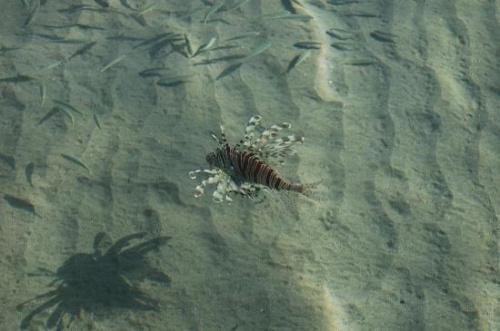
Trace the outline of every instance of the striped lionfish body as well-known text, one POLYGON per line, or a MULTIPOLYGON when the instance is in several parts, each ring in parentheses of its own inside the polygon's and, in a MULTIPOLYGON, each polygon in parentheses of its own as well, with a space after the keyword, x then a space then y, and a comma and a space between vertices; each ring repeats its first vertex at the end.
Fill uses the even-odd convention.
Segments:
POLYGON ((206 173, 210 175, 208 179, 204 180, 196 188, 195 198, 204 195, 204 189, 207 184, 218 184, 213 194, 213 201, 218 202, 233 202, 229 194, 240 194, 250 197, 257 195, 262 189, 267 188, 278 190, 296 191, 303 194, 306 189, 307 185, 287 181, 280 177, 276 171, 268 164, 272 161, 276 161, 280 165, 284 163, 284 158, 295 153, 295 145, 303 143, 303 137, 296 135, 280 136, 280 131, 290 129, 290 123, 285 123, 273 125, 267 129, 260 125, 261 116, 253 116, 248 122, 243 139, 236 146, 232 147, 227 143, 223 126, 221 124, 221 140, 212 134, 213 138, 219 143, 220 147, 206 156, 206 160, 210 166, 210 169, 190 171, 190 178, 195 179, 197 174, 206 173))

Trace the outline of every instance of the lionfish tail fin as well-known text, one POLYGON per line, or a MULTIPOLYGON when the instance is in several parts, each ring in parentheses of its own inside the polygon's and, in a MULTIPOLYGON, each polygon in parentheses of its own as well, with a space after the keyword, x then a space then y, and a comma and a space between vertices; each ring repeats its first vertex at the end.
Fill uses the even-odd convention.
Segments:
POLYGON ((308 198, 318 202, 325 200, 325 197, 327 190, 323 183, 318 181, 319 182, 301 184, 301 189, 299 192, 308 198))

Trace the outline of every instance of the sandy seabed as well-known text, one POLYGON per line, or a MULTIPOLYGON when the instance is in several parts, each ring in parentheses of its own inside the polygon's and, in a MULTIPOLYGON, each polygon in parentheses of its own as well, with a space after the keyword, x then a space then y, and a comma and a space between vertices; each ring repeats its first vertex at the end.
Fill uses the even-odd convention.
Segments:
MULTIPOLYGON (((8 2, 0 13, 0 330, 43 330, 45 325, 67 327, 72 315, 71 330, 500 330, 499 222, 500 182, 500 140, 499 1, 472 0, 402 1, 251 0, 241 4, 232 0, 209 16, 211 1, 160 0, 151 11, 136 14, 154 2, 138 0, 111 1, 108 10, 93 1, 42 1, 32 22, 27 21, 38 0, 8 2), (187 176, 191 170, 207 167, 204 156, 218 145, 209 137, 224 122, 229 142, 237 143, 252 115, 261 115, 264 125, 288 121, 306 140, 287 166, 277 170, 285 177, 307 183, 319 182, 326 190, 313 199, 273 192, 261 203, 237 197, 232 205, 212 203, 210 188, 202 199, 192 197, 197 183, 187 176), (84 259, 95 261, 104 251, 93 238, 102 231, 116 240, 135 233, 172 237, 164 244, 133 257, 149 265, 115 279, 128 290, 144 294, 128 305, 97 305, 74 286, 87 286, 90 294, 96 277, 86 277, 89 283, 75 285, 63 267, 86 274, 84 259), (157 86, 158 77, 142 77, 140 71, 164 66, 169 75, 190 75, 187 82, 173 86, 157 86), (270 47, 233 70, 226 71, 241 56, 268 42, 270 47), (308 51, 293 44, 314 41, 309 57, 286 73, 292 59, 308 51), (184 34, 194 50, 217 38, 211 49, 189 58, 184 34), (139 44, 163 33, 183 37, 163 43, 139 44), (77 110, 56 111, 44 120, 58 102, 63 100, 77 110), (171 282, 158 282, 147 270, 169 275, 171 282), (226 42, 231 37, 255 31, 261 34, 226 42), (39 275, 57 271, 63 283, 51 284, 55 277, 39 275), (64 154, 83 161, 89 170, 60 155, 64 154), (91 42, 97 42, 83 54, 70 57, 91 42), (51 291, 56 291, 24 306, 19 304, 51 291), (120 61, 103 72, 105 66, 119 57, 120 61)), ((128 247, 140 247, 142 241, 135 238, 128 247)))

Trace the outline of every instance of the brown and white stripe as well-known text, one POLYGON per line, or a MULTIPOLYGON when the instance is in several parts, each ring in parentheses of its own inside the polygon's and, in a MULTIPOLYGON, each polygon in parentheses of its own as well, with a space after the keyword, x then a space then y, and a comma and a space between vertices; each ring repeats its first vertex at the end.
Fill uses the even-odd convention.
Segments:
POLYGON ((269 166, 260 160, 253 154, 241 151, 236 148, 226 145, 221 148, 217 148, 214 152, 207 155, 207 162, 212 166, 218 167, 228 174, 237 182, 246 182, 264 185, 277 190, 288 190, 303 193, 305 189, 304 185, 297 183, 292 183, 283 179, 269 166))

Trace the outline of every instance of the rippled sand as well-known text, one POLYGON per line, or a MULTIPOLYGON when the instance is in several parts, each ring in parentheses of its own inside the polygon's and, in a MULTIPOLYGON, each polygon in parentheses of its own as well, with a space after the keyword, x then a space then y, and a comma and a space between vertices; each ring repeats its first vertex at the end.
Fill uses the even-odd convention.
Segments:
MULTIPOLYGON (((143 281, 140 288, 162 305, 158 311, 111 309, 74 321, 71 328, 104 330, 494 330, 500 326, 498 205, 500 201, 500 73, 498 69, 498 2, 473 0, 442 1, 266 1, 251 0, 235 10, 216 12, 203 24, 210 1, 164 1, 142 16, 143 24, 132 18, 133 8, 144 8, 154 2, 124 0, 110 2, 112 10, 57 11, 70 6, 49 0, 40 9, 30 30, 23 27, 29 15, 21 0, 4 6, 0 19, 0 79, 24 75, 37 79, 19 83, 0 81, 0 329, 13 331, 44 299, 21 311, 16 305, 49 291, 51 278, 30 275, 40 268, 55 271, 76 253, 91 253, 95 234, 104 231, 116 239, 140 231, 173 237, 166 246, 147 254, 148 261, 173 277, 170 287, 143 281), (274 193, 261 204, 236 197, 231 206, 212 203, 210 189, 204 198, 193 198, 196 182, 189 179, 188 171, 205 167, 205 155, 217 146, 210 136, 223 122, 230 142, 237 143, 250 116, 260 114, 265 125, 287 121, 307 139, 288 166, 278 170, 285 177, 308 183, 320 182, 329 189, 316 200, 274 193), (109 39, 117 36, 147 39, 164 32, 185 33, 195 49, 217 36, 215 49, 187 59, 183 39, 152 54, 149 45, 136 47, 141 41, 109 39), (157 77, 140 77, 139 71, 166 66, 174 74, 192 74, 188 83, 170 87, 156 85, 157 77), (223 78, 216 79, 232 62, 226 60, 204 65, 205 60, 245 54, 268 41, 272 46, 223 78), (322 46, 287 74, 290 61, 305 51, 292 45, 315 40, 322 46), (62 111, 38 124, 54 105, 53 99, 69 103, 84 114, 73 113, 74 127, 62 111), (66 60, 85 44, 67 44, 50 41, 46 35, 97 43, 84 54, 66 60), (311 21, 261 17, 285 10, 312 17, 311 21), (249 31, 259 31, 261 35, 229 42, 223 41, 249 31), (76 157, 89 167, 91 173, 60 155, 76 157), (100 28, 49 28, 78 23, 100 28), (25 172, 30 162, 34 165, 29 186, 25 172), (125 55, 120 62, 101 73, 106 64, 125 55), (41 108, 40 86, 44 86, 47 100, 41 108), (97 127, 93 114, 99 115, 102 131, 97 127)), ((42 329, 56 305, 34 317, 28 329, 42 329)), ((80 3, 100 8, 94 1, 80 3)))

